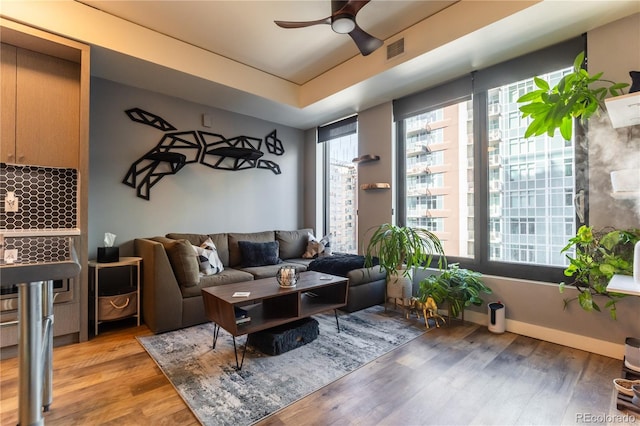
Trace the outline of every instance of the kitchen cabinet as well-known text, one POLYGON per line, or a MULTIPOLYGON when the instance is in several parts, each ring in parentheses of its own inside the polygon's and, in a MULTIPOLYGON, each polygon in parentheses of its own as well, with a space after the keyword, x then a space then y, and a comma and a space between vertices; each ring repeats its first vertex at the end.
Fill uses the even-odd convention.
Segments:
POLYGON ((0 74, 2 91, 2 150, 0 160, 6 163, 71 168, 79 168, 80 64, 61 58, 4 43, 2 43, 2 74, 0 74))
MULTIPOLYGON (((76 211, 75 228, 72 233, 79 263, 86 266, 88 259, 89 116, 90 72, 90 49, 88 45, 0 17, 0 63, 0 99, 1 121, 0 162, 48 168, 71 168, 77 170, 77 201, 72 208, 76 211)), ((84 267, 71 283, 72 300, 54 300, 55 321, 53 334, 57 345, 88 340, 88 272, 84 267)), ((58 230, 22 228, 17 230, 0 229, 6 238, 10 230, 17 233, 11 238, 50 237, 52 232, 57 235, 58 230)), ((15 345, 4 347, 5 327, 0 335, 0 357, 16 355, 15 345)), ((11 320, 2 311, 0 321, 11 320)))
POLYGON ((1 113, 0 130, 0 162, 11 162, 15 152, 15 134, 16 77, 16 55, 17 47, 2 43, 0 45, 0 60, 1 64, 0 73, 0 109, 1 113))

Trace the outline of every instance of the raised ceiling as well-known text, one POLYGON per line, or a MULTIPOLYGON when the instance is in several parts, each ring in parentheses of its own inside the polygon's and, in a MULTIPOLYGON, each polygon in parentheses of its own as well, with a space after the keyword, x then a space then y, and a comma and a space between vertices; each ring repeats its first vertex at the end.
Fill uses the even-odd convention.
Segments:
MULTIPOLYGON (((317 20, 331 15, 331 4, 330 0, 314 1, 127 1, 82 0, 80 2, 89 5, 107 13, 246 65, 300 85, 359 54, 358 50, 348 35, 336 34, 327 24, 300 29, 284 29, 274 25, 274 20, 299 21, 317 20)), ((405 29, 451 5, 456 1, 387 1, 373 0, 362 8, 357 16, 357 23, 366 31, 380 39, 385 40, 405 29)))
POLYGON ((304 21, 324 18, 330 14, 330 1, 139 1, 67 0, 31 1, 2 1, 1 16, 90 44, 92 75, 213 107, 219 108, 302 129, 307 129, 349 115, 462 75, 567 39, 640 11, 638 0, 488 1, 484 0, 424 1, 371 0, 358 15, 358 23, 364 30, 385 41, 384 46, 366 57, 361 56, 349 36, 336 34, 326 25, 297 29, 283 29, 276 26, 274 20, 304 21), (404 39, 405 53, 392 59, 386 57, 386 46, 400 38, 404 39))

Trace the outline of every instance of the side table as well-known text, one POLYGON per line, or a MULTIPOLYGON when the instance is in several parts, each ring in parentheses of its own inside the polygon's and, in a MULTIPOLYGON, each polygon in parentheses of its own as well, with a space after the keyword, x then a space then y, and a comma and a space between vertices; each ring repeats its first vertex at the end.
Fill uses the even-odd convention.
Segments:
POLYGON ((99 330, 99 325, 102 321, 109 320, 117 320, 132 317, 136 317, 138 327, 140 324, 140 269, 141 257, 120 257, 118 262, 101 263, 94 260, 90 260, 87 265, 94 270, 94 280, 93 284, 94 298, 94 310, 95 334, 97 337, 99 330), (103 288, 103 295, 100 294, 99 273, 101 269, 118 267, 129 267, 130 271, 129 280, 130 287, 135 290, 125 294, 110 293, 107 288, 103 288))

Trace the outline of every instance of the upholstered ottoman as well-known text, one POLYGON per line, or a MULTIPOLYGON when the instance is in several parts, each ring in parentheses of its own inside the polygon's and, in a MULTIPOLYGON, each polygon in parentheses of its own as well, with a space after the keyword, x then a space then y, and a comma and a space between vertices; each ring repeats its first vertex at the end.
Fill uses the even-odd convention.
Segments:
POLYGON ((250 344, 257 349, 266 354, 273 355, 277 355, 291 350, 304 345, 316 339, 319 333, 319 329, 317 320, 310 318, 305 318, 291 323, 253 333, 249 335, 250 344))

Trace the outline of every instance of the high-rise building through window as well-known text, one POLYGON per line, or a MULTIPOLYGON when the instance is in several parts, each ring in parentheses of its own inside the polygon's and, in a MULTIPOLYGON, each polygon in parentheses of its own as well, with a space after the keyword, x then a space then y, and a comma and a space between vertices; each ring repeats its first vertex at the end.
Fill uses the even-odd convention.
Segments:
MULTIPOLYGON (((481 150, 477 151, 474 129, 473 100, 465 100, 404 119, 405 197, 406 225, 433 230, 441 239, 447 257, 475 258, 479 208, 485 209, 481 217, 487 221, 481 224, 487 231, 485 250, 489 261, 564 267, 568 263, 561 250, 576 231, 575 211, 573 203, 575 192, 575 149, 573 140, 565 141, 558 133, 555 137, 543 136, 523 138, 529 121, 522 118, 516 101, 523 94, 534 88, 533 78, 489 89, 486 93, 485 117, 486 139, 481 150), (481 183, 486 199, 476 206, 477 176, 487 177, 481 183), (473 158, 478 151, 487 158, 473 158), (480 174, 476 167, 484 167, 480 174)), ((554 85, 570 69, 564 69, 539 76, 554 85)))
POLYGON ((331 140, 327 142, 329 171, 328 206, 329 216, 328 229, 332 236, 331 241, 332 251, 347 253, 357 253, 357 230, 356 226, 357 212, 357 169, 352 160, 357 157, 357 134, 354 134, 331 140))
POLYGON ((325 163, 324 172, 324 221, 325 233, 331 234, 331 248, 333 252, 352 253, 357 253, 357 191, 358 187, 356 167, 352 160, 358 156, 357 115, 325 125, 318 128, 318 140, 323 146, 323 154, 325 163))

